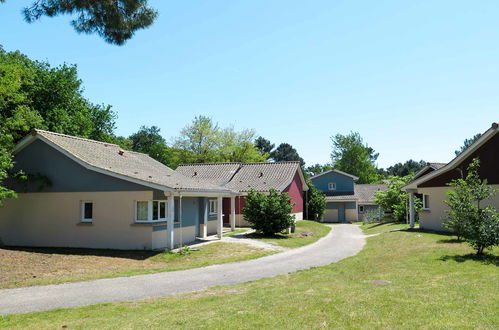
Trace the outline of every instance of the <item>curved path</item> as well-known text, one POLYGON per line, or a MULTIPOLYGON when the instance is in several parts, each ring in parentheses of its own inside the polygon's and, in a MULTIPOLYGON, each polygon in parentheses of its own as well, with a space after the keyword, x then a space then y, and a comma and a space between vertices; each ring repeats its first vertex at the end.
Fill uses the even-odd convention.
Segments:
POLYGON ((115 278, 52 285, 0 290, 0 315, 5 314, 22 313, 48 310, 58 308, 69 308, 107 302, 116 302, 143 299, 167 295, 199 291, 212 286, 235 284, 288 273, 313 267, 326 265, 356 254, 362 249, 365 243, 365 237, 358 226, 345 224, 335 226, 328 235, 313 244, 257 259, 179 271, 115 278))

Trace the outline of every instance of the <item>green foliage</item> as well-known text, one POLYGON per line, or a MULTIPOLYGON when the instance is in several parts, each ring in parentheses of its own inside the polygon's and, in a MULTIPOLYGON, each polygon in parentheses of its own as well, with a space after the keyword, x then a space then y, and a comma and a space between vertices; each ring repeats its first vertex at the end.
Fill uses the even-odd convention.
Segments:
POLYGON ((462 237, 477 251, 477 254, 483 254, 485 249, 490 248, 499 244, 499 214, 495 208, 489 205, 481 206, 482 201, 486 200, 495 195, 498 191, 492 188, 488 185, 486 180, 481 180, 478 172, 480 164, 479 158, 475 158, 469 165, 467 174, 465 178, 454 180, 449 184, 453 189, 448 191, 446 203, 449 207, 444 225, 448 229, 454 232, 459 238, 462 237))
POLYGON ((115 115, 112 111, 110 106, 98 105, 93 104, 83 97, 82 83, 77 74, 76 66, 68 65, 52 67, 46 62, 33 61, 20 52, 6 52, 0 46, 0 201, 6 198, 14 197, 15 193, 6 187, 4 182, 12 168, 12 151, 16 143, 34 128, 45 129, 60 133, 95 139, 108 142, 113 139, 113 135, 115 115))
POLYGON ((316 189, 311 181, 307 181, 307 186, 308 184, 309 189, 307 193, 308 194, 307 215, 309 220, 318 220, 322 219, 325 211, 326 203, 326 199, 324 194, 320 190, 316 189))
POLYGON ((482 134, 480 133, 476 134, 472 137, 472 138, 464 140, 463 146, 459 147, 461 148, 457 150, 455 150, 455 155, 457 156, 463 152, 466 149, 479 138, 480 138, 482 134))
POLYGON ((251 228, 261 232, 265 235, 273 235, 282 232, 294 224, 294 219, 291 214, 293 205, 290 198, 287 193, 281 193, 276 190, 271 189, 268 194, 255 191, 249 191, 245 199, 245 206, 243 209, 244 218, 251 224, 251 228))
POLYGON ((296 149, 291 146, 290 144, 286 143, 281 143, 275 150, 271 152, 270 156, 273 160, 277 162, 280 161, 299 161, 302 168, 305 164, 304 160, 299 155, 296 149))
POLYGON ((324 172, 329 170, 333 169, 333 166, 330 164, 323 164, 325 165, 319 164, 318 163, 307 167, 306 168, 304 171, 304 174, 308 177, 310 177, 324 172))
POLYGON ((266 155, 266 157, 269 157, 270 153, 271 153, 275 146, 276 145, 272 143, 268 140, 260 136, 255 141, 255 145, 258 150, 262 155, 266 155))
MULTIPOLYGON (((158 16, 157 11, 149 7, 146 0, 88 0, 84 1, 78 0, 37 0, 23 10, 25 19, 29 23, 39 20, 43 16, 53 17, 60 15, 76 15, 76 18, 71 21, 71 25, 79 33, 91 34, 96 33, 103 38, 107 42, 112 44, 121 45, 133 36, 136 31, 150 26, 158 16)), ((0 0, 0 2, 5 2, 5 0, 0 0)))
POLYGON ((177 137, 174 143, 174 147, 179 149, 178 156, 183 163, 199 163, 222 162, 254 162, 265 161, 268 156, 262 155, 256 147, 254 141, 255 132, 252 130, 235 131, 234 127, 221 128, 208 117, 200 115, 195 117, 192 123, 181 130, 179 137, 177 137))
POLYGON ((382 177, 378 172, 375 163, 379 154, 375 153, 373 149, 363 142, 363 140, 359 134, 353 132, 347 135, 338 134, 332 137, 331 138, 333 145, 331 154, 332 164, 334 168, 359 177, 358 183, 374 183, 380 180, 382 177))
POLYGON ((414 174, 419 171, 427 165, 426 161, 422 160, 418 162, 411 159, 403 163, 398 163, 392 166, 388 167, 384 173, 385 175, 390 176, 395 176, 404 177, 411 174, 414 174))
POLYGON ((384 218, 384 212, 383 212, 378 209, 369 209, 364 212, 362 219, 363 224, 378 223, 382 222, 384 218))
MULTIPOLYGON (((408 216, 409 197, 407 193, 401 190, 401 188, 411 181, 411 175, 403 177, 399 177, 393 176, 388 179, 386 191, 378 191, 375 195, 375 203, 379 205, 381 209, 389 211, 391 209, 395 221, 405 221, 408 216)), ((422 201, 415 197, 415 204, 416 216, 422 208, 422 201)))

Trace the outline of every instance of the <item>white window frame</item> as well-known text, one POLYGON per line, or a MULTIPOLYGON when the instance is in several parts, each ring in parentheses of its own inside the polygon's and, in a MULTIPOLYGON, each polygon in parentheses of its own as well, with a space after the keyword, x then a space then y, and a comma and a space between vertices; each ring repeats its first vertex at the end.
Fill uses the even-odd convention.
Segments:
POLYGON ((365 212, 365 208, 364 205, 359 205, 358 208, 359 208, 358 211, 361 215, 362 214, 365 212))
POLYGON ((431 203, 429 203, 430 195, 424 194, 423 194, 422 198, 423 210, 430 210, 430 205, 426 205, 429 204, 431 203), (428 202, 427 204, 427 200, 428 198, 428 202))
POLYGON ((93 222, 94 214, 94 202, 90 200, 85 200, 87 201, 81 201, 80 206, 80 221, 83 223, 91 223, 93 222), (86 204, 88 203, 92 204, 92 218, 85 218, 85 204, 86 204))
POLYGON ((162 222, 167 221, 169 213, 168 212, 168 201, 166 200, 136 200, 135 203, 135 214, 134 216, 135 222, 140 223, 149 223, 162 222), (138 205, 139 202, 147 202, 148 208, 147 215, 147 219, 138 219, 137 217, 138 205), (157 219, 153 219, 153 209, 154 211, 153 204, 154 202, 158 202, 157 217, 157 219), (161 203, 164 203, 165 207, 165 217, 163 218, 160 217, 160 207, 161 203))
POLYGON ((328 189, 329 191, 333 191, 336 190, 336 182, 329 182, 328 185, 328 189))
POLYGON ((218 210, 218 201, 215 199, 210 199, 209 202, 209 214, 212 215, 217 214, 218 210))

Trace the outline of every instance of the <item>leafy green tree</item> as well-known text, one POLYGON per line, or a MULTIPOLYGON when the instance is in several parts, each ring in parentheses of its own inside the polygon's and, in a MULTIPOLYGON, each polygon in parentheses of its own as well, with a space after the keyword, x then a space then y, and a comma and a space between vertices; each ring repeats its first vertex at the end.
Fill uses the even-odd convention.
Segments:
POLYGON ((479 138, 480 138, 482 134, 480 133, 476 134, 471 138, 469 139, 465 139, 463 146, 461 146, 459 150, 455 150, 455 155, 457 156, 463 152, 465 150, 479 138))
POLYGON ((255 140, 256 149, 257 148, 259 152, 263 155, 266 155, 266 157, 269 157, 271 153, 275 146, 275 144, 271 143, 271 141, 266 139, 261 136, 255 140))
MULTIPOLYGON (((53 17, 60 15, 74 15, 77 17, 71 21, 71 25, 79 33, 91 34, 95 33, 102 37, 105 41, 112 44, 121 45, 131 38, 137 30, 143 29, 149 27, 154 21, 158 15, 157 11, 149 7, 146 0, 37 0, 23 10, 26 21, 30 23, 38 20, 43 16, 53 17)), ((5 0, 0 0, 0 2, 5 2, 5 0)))
MULTIPOLYGON (((375 203, 379 205, 380 208, 387 211, 391 210, 395 221, 404 221, 408 218, 409 195, 400 189, 411 181, 411 174, 404 177, 399 177, 395 176, 389 177, 387 184, 387 191, 379 191, 375 193, 375 203)), ((422 207, 422 203, 420 199, 416 197, 415 200, 416 217, 422 207)))
POLYGON ((222 129, 208 117, 200 115, 195 117, 192 123, 181 130, 180 135, 174 142, 174 147, 183 151, 179 153, 179 157, 187 157, 182 161, 185 163, 193 162, 198 163, 221 162, 256 162, 265 160, 265 155, 262 155, 257 149, 254 142, 255 134, 253 130, 245 130, 238 132, 232 127, 222 129))
POLYGON ((414 174, 419 171, 427 165, 427 164, 428 163, 423 160, 419 161, 415 161, 411 159, 403 163, 398 163, 394 165, 387 168, 385 172, 387 176, 395 176, 404 177, 410 174, 414 174))
MULTIPOLYGON (((19 52, 6 52, 0 46, 0 201, 16 195, 4 185, 5 179, 13 174, 9 172, 12 167, 12 152, 16 143, 34 128, 45 129, 60 133, 67 134, 109 142, 114 139, 113 132, 115 125, 115 115, 110 106, 93 104, 83 96, 82 81, 78 78, 76 66, 66 65, 51 67, 48 63, 30 60, 27 56, 19 52)), ((26 178, 31 174, 25 173, 26 178)))
POLYGON ((129 140, 131 141, 131 145, 133 150, 138 152, 149 153, 153 147, 159 144, 166 144, 165 140, 160 134, 160 129, 156 126, 147 127, 142 125, 137 132, 130 135, 129 140))
POLYGON ((480 179, 479 173, 480 161, 476 157, 470 164, 465 178, 454 180, 449 184, 452 189, 447 192, 447 198, 446 203, 449 207, 444 225, 448 229, 454 232, 459 238, 463 237, 476 251, 478 255, 483 254, 485 249, 499 245, 499 214, 493 206, 489 205, 483 205, 483 202, 495 195, 498 191, 488 185, 487 180, 480 179))
POLYGON ((330 164, 317 164, 319 163, 312 165, 307 167, 304 172, 304 174, 308 177, 310 177, 324 172, 329 170, 333 169, 333 166, 330 164))
POLYGON ((312 182, 308 179, 307 184, 309 188, 308 192, 307 213, 308 219, 314 220, 318 220, 322 219, 325 211, 326 203, 326 199, 324 194, 320 190, 316 189, 312 182))
POLYGON ((294 223, 294 218, 291 214, 293 205, 290 198, 287 193, 278 192, 277 190, 271 189, 268 194, 261 193, 253 190, 248 192, 248 194, 245 199, 245 206, 243 209, 243 213, 246 221, 250 223, 252 228, 263 233, 265 235, 273 235, 281 232, 292 226, 294 223))
POLYGON ((332 164, 334 168, 359 177, 358 183, 373 183, 381 179, 381 177, 376 166, 375 162, 378 156, 371 147, 365 144, 359 133, 353 132, 347 135, 338 134, 332 137, 331 138, 333 145, 331 154, 332 164))
POLYGON ((286 143, 281 143, 275 150, 271 152, 270 156, 273 160, 277 162, 280 161, 299 161, 302 168, 305 164, 304 160, 299 155, 296 149, 291 146, 290 144, 286 143))

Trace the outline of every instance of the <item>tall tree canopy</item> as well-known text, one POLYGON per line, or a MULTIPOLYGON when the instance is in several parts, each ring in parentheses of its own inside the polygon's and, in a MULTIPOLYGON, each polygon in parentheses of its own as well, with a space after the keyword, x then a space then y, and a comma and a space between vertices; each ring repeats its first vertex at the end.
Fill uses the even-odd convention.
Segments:
POLYGON ((333 166, 330 164, 318 164, 319 163, 306 167, 304 174, 309 177, 322 173, 329 170, 333 169, 333 166))
POLYGON ((256 148, 259 150, 262 155, 265 155, 270 156, 270 154, 274 148, 275 146, 275 144, 271 143, 272 142, 260 136, 255 141, 256 148))
POLYGON ((338 134, 332 137, 331 137, 333 145, 331 154, 332 164, 334 168, 359 177, 358 183, 374 183, 380 179, 380 175, 376 166, 375 162, 378 156, 373 149, 364 143, 359 133, 353 132, 347 135, 338 134))
POLYGON ((302 168, 305 164, 304 160, 299 155, 296 149, 291 146, 290 144, 286 143, 281 143, 275 150, 271 152, 270 157, 275 161, 299 161, 302 168))
POLYGON ((480 138, 482 134, 480 133, 476 134, 471 138, 467 139, 464 140, 463 146, 459 147, 461 148, 457 150, 455 150, 455 155, 457 156, 461 153, 466 149, 474 142, 479 138, 480 138))
POLYGON ((46 62, 33 61, 26 56, 19 52, 6 52, 0 46, 0 199, 14 195, 3 183, 12 167, 12 150, 17 142, 34 128, 45 129, 55 132, 67 134, 109 142, 114 142, 115 115, 109 106, 93 104, 83 96, 82 81, 78 78, 76 66, 70 65, 63 65, 56 67, 52 67, 46 62))
MULTIPOLYGON (((157 11, 148 6, 147 0, 41 0, 37 0, 23 10, 25 19, 29 23, 39 20, 43 16, 47 16, 51 17, 68 14, 77 16, 70 22, 74 29, 79 33, 91 34, 95 33, 102 37, 105 41, 112 44, 121 45, 131 38, 137 30, 143 29, 149 27, 154 21, 158 15, 157 11)), ((1 3, 7 0, 0 0, 1 3)))
POLYGON ((404 177, 410 174, 413 174, 417 172, 427 165, 427 164, 428 163, 423 160, 417 161, 415 161, 411 159, 403 163, 398 163, 392 166, 388 167, 384 173, 385 175, 390 176, 395 176, 404 177))
POLYGON ((182 129, 179 136, 175 140, 174 147, 183 151, 180 156, 182 162, 189 163, 196 162, 200 163, 217 162, 251 162, 264 161, 266 157, 259 152, 254 143, 255 133, 253 130, 245 130, 238 132, 232 127, 222 129, 208 117, 200 115, 195 117, 192 123, 182 129))

